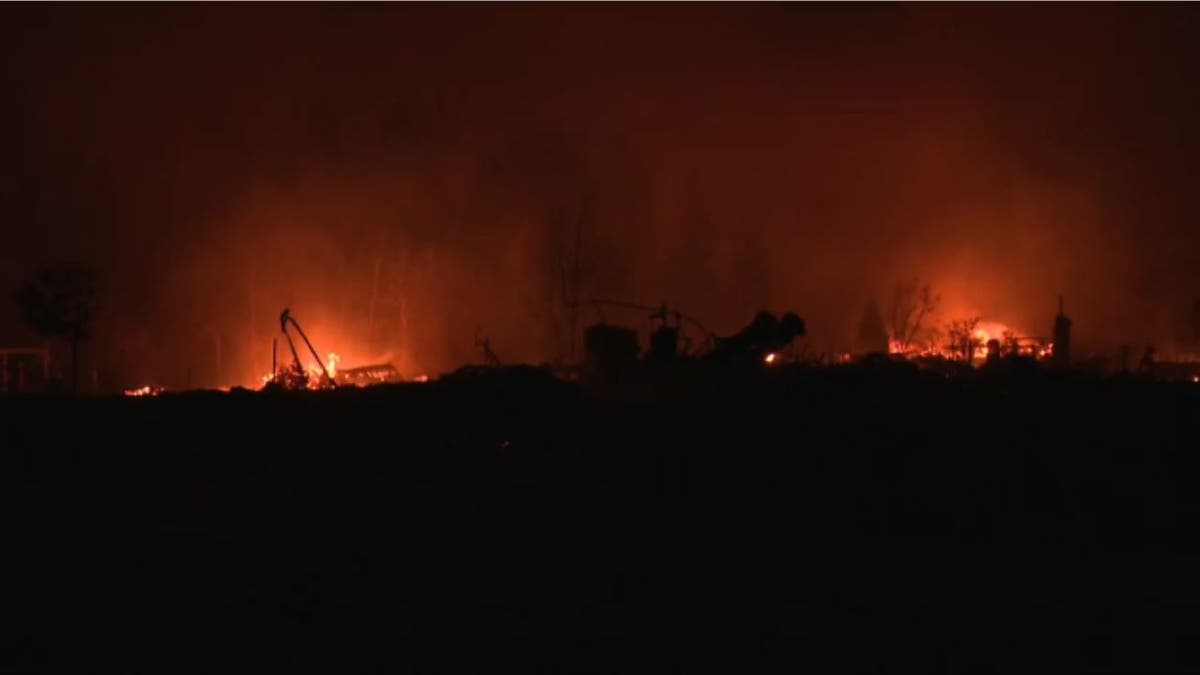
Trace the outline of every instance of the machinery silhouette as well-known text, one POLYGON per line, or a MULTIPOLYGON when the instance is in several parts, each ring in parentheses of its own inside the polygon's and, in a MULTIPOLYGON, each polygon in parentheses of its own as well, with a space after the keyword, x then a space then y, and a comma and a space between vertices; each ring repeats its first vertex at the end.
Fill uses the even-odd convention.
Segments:
POLYGON ((288 325, 291 324, 304 342, 314 359, 320 367, 322 375, 318 384, 318 388, 335 388, 336 384, 318 353, 299 324, 290 313, 289 308, 284 308, 280 316, 280 327, 293 357, 292 364, 281 371, 277 369, 276 343, 273 342, 272 365, 272 381, 285 389, 304 389, 309 388, 309 374, 302 364, 293 340, 288 330, 288 325))

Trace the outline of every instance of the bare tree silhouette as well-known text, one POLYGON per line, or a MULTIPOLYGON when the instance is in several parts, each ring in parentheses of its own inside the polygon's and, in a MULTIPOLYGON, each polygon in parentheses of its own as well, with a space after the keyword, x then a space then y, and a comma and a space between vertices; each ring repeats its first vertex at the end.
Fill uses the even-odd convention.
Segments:
POLYGON ((922 285, 916 278, 907 282, 897 283, 894 289, 890 319, 890 338, 901 351, 905 351, 919 335, 923 322, 935 312, 940 301, 940 296, 934 294, 929 284, 922 285))

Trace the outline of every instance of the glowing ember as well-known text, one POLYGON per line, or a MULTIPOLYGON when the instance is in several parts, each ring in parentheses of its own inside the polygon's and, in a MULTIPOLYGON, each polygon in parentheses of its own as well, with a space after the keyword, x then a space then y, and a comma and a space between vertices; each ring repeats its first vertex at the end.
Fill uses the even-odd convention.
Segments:
POLYGON ((162 387, 147 385, 133 389, 128 389, 124 390, 124 395, 130 397, 136 397, 157 396, 165 390, 162 387))

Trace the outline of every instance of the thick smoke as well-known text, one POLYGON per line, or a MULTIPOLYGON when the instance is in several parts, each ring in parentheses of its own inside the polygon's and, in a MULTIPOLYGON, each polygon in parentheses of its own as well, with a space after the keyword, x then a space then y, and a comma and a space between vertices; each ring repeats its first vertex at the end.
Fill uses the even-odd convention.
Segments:
MULTIPOLYGON (((570 356, 563 281, 579 252, 580 295, 675 305, 720 332, 733 332, 759 309, 796 310, 808 319, 810 346, 817 352, 849 349, 866 300, 886 306, 893 284, 917 276, 941 292, 945 319, 974 313, 1034 335, 1046 335, 1062 292, 1082 350, 1111 350, 1124 342, 1194 350, 1187 317, 1200 284, 1193 206, 1197 49, 1190 38, 1200 13, 1191 7, 875 6, 13 6, 0 9, 6 142, 0 204, 6 234, 2 283, 11 288, 37 264, 72 258, 89 263, 101 273, 103 305, 91 354, 107 378, 181 385, 243 382, 268 368, 279 309, 289 305, 322 350, 341 352, 345 365, 390 359, 408 373, 434 372, 477 360, 476 330, 505 360, 539 362, 570 356)), ((11 311, 0 320, 5 342, 26 340, 11 311)), ((645 328, 644 315, 607 309, 605 319, 645 328)), ((602 316, 584 309, 581 323, 602 316)))

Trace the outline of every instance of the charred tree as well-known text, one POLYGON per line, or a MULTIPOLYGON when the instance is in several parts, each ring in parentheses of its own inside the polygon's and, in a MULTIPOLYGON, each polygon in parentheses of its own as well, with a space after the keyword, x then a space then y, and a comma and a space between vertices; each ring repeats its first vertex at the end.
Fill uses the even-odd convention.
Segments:
POLYGON ((940 297, 933 293, 930 284, 922 285, 915 279, 905 283, 898 283, 894 288, 890 318, 890 337, 901 351, 905 351, 920 334, 923 323, 935 312, 940 301, 940 297))

